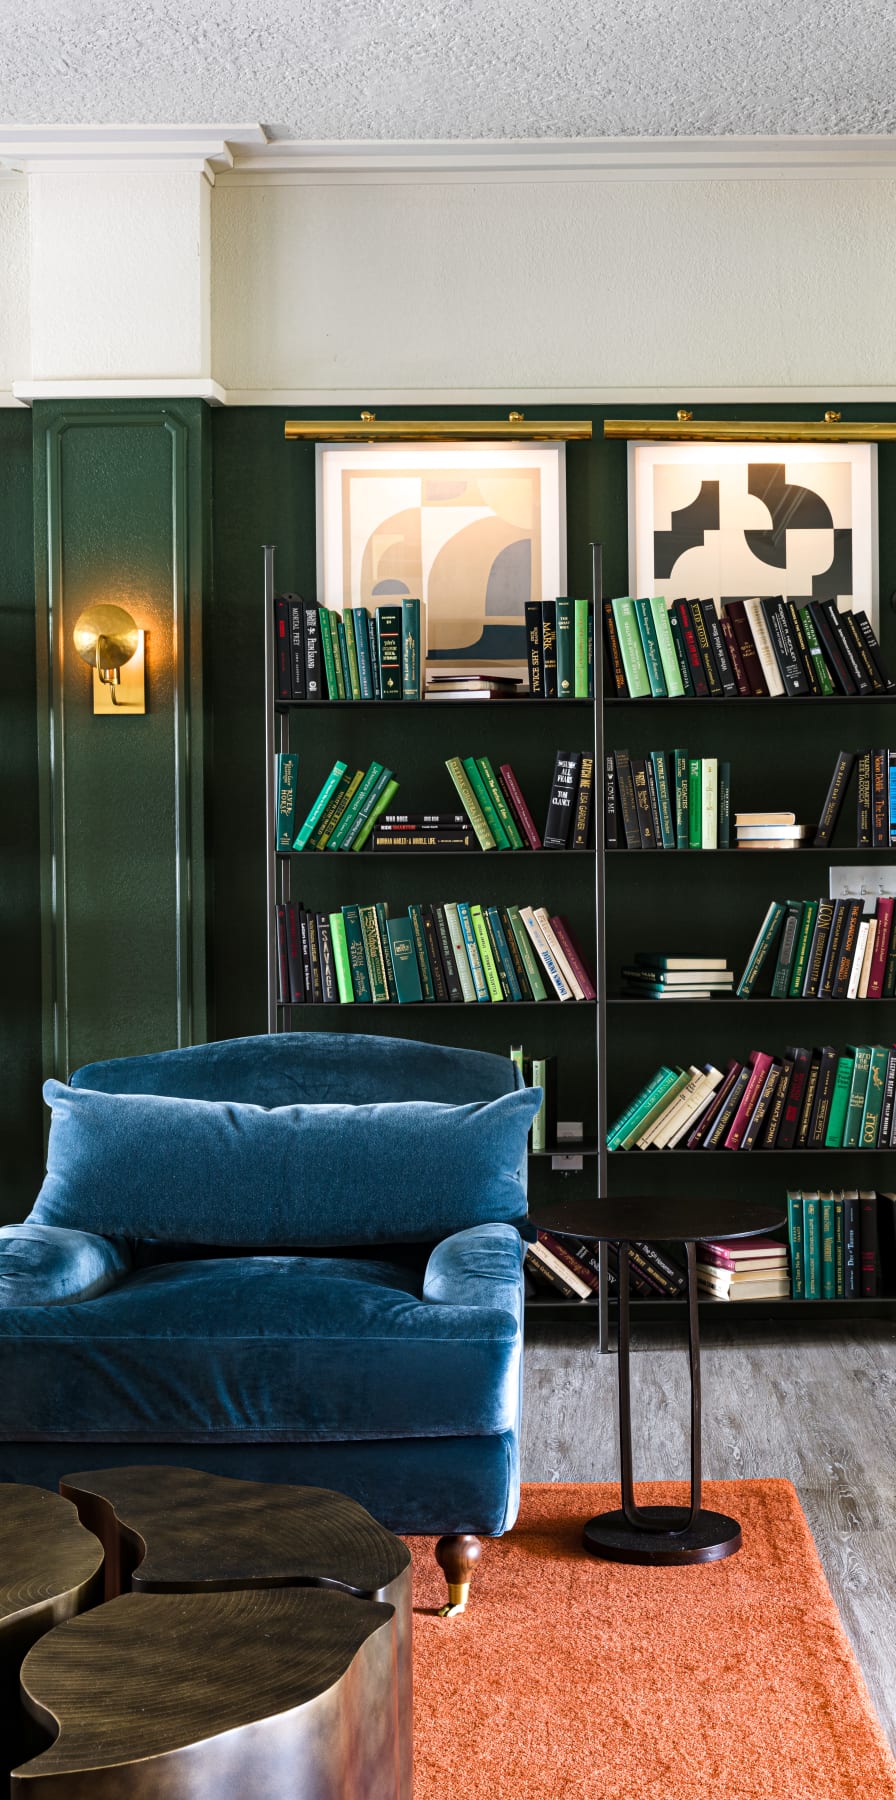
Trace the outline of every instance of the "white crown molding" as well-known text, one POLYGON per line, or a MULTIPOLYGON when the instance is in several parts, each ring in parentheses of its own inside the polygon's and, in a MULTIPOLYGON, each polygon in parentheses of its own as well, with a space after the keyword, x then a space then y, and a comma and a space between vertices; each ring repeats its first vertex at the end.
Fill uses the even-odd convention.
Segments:
POLYGON ((56 399, 69 400, 100 399, 126 400, 151 399, 159 400, 201 399, 219 407, 227 404, 227 392, 221 385, 209 378, 162 378, 140 379, 117 378, 102 380, 33 380, 13 381, 11 403, 31 404, 36 400, 56 399))
POLYGON ((205 175, 212 184, 221 171, 232 168, 241 153, 259 153, 269 140, 261 124, 236 125, 50 126, 0 126, 0 163, 18 174, 60 173, 157 172, 162 168, 187 168, 205 175))
POLYGON ((633 180, 896 178, 896 136, 767 136, 763 137, 694 137, 446 141, 338 142, 270 141, 261 148, 241 147, 221 177, 222 185, 407 182, 633 180))
POLYGON ((871 405, 896 403, 896 386, 874 386, 702 387, 684 382, 674 387, 561 387, 518 389, 459 388, 403 389, 229 389, 208 378, 117 379, 113 380, 24 380, 14 382, 11 389, 0 389, 0 407, 30 406, 34 400, 136 399, 173 400, 181 398, 202 399, 215 406, 314 409, 334 406, 350 410, 371 407, 492 405, 504 409, 566 404, 592 407, 598 417, 604 407, 763 404, 785 406, 790 403, 817 404, 821 410, 842 404, 871 405))

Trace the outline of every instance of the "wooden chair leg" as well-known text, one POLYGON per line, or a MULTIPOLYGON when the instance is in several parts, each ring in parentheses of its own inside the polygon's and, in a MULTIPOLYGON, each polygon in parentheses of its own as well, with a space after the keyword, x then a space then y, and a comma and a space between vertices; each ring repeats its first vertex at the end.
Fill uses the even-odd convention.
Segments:
POLYGON ((444 1536, 438 1540, 435 1549, 436 1559, 445 1574, 448 1586, 448 1601, 440 1610, 440 1617, 451 1617, 464 1611, 467 1603, 471 1578, 481 1558, 482 1550, 480 1540, 475 1535, 464 1533, 444 1536))

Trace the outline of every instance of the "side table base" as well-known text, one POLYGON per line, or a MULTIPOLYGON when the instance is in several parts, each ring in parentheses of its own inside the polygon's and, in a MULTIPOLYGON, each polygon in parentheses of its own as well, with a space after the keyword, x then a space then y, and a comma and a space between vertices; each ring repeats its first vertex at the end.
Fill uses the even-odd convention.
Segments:
POLYGON ((718 1512, 701 1510, 692 1526, 685 1530, 690 1514, 690 1507, 638 1507, 638 1515, 645 1528, 632 1525, 622 1510, 607 1512, 592 1519, 584 1526, 583 1539, 585 1549, 595 1556, 630 1564, 677 1565, 720 1560, 738 1551, 742 1544, 741 1528, 737 1521, 718 1512))

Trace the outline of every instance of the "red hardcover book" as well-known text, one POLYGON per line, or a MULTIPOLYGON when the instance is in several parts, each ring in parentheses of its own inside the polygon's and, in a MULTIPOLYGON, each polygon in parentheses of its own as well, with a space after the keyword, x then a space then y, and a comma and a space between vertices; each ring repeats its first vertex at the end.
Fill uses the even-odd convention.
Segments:
POLYGON ((700 650, 694 629, 692 614, 687 600, 678 600, 675 604, 681 630, 682 638, 696 697, 708 697, 709 690, 700 650))
POLYGON ((867 995, 869 999, 882 997, 884 976, 893 927, 894 896, 880 896, 877 901, 876 916, 878 921, 868 983, 867 995))
POLYGON ((743 697, 751 697, 752 691, 741 653, 730 618, 723 612, 720 624, 734 675, 739 695, 743 697))
POLYGON ((720 1114, 743 1066, 735 1059, 727 1064, 722 1085, 713 1093, 709 1106, 700 1116, 686 1141, 686 1149, 702 1148, 705 1137, 720 1114))
POLYGON ((811 1051, 805 1048, 797 1048, 793 1054, 793 1067, 783 1114, 775 1140, 774 1149, 790 1149, 794 1147, 797 1130, 802 1110, 804 1095, 812 1060, 811 1051))
POLYGON ((724 612, 729 617, 734 636, 738 646, 752 697, 768 696, 768 690, 746 613, 745 605, 742 600, 732 600, 724 603, 724 612))
POLYGON ((750 1266, 752 1262, 774 1260, 786 1261, 786 1247, 781 1240, 766 1236, 727 1240, 721 1242, 701 1241, 698 1247, 700 1261, 726 1269, 734 1270, 750 1266))
POLYGON ((511 766, 507 764, 499 766, 499 777, 509 804, 531 849, 538 850, 542 848, 542 841, 511 766))
POLYGON ((561 916, 552 916, 550 922, 562 949, 583 991, 584 999, 592 1001, 596 999, 596 989, 572 936, 569 927, 561 916))
POLYGON ((743 1096, 725 1140, 724 1148, 734 1150, 738 1150, 766 1079, 773 1062, 773 1056, 757 1050, 751 1052, 748 1060, 751 1068, 751 1074, 743 1096))

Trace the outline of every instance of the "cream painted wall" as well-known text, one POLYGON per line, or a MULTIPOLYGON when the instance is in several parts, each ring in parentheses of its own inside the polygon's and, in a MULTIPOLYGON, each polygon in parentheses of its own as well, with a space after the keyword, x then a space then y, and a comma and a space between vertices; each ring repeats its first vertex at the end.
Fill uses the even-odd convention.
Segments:
POLYGON ((329 185, 216 185, 212 199, 213 374, 230 390, 286 390, 376 398, 376 390, 503 390, 523 397, 571 390, 672 389, 687 397, 701 389, 818 388, 827 393, 896 384, 896 181, 808 179, 329 185))
POLYGON ((27 185, 24 178, 0 177, 0 405, 9 391, 13 381, 30 375, 30 330, 29 215, 27 185))

